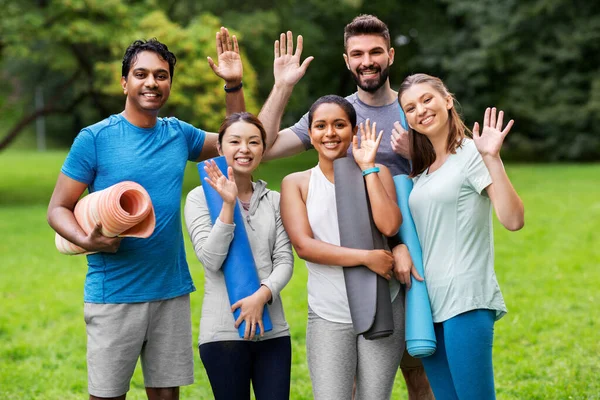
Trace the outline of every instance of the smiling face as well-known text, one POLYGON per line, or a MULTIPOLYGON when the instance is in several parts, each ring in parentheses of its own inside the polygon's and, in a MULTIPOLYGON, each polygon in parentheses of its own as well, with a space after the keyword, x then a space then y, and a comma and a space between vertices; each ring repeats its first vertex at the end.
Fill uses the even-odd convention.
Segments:
POLYGON ((451 95, 444 95, 427 83, 419 83, 411 86, 401 93, 400 103, 405 114, 409 125, 412 129, 420 133, 429 137, 444 133, 448 134, 448 123, 449 115, 448 111, 452 109, 453 105, 453 100, 451 95))
POLYGON ((389 74, 389 69, 393 62, 394 58, 394 49, 388 47, 386 40, 382 37, 378 35, 359 35, 348 38, 346 44, 346 54, 344 54, 344 59, 358 87, 364 91, 372 93, 376 91, 380 88, 387 82, 389 74))
POLYGON ((218 148, 220 154, 226 156, 227 164, 233 168, 236 177, 241 175, 250 176, 260 163, 262 159, 264 151, 264 145, 259 128, 253 124, 243 121, 239 121, 232 124, 226 129, 218 148))
POLYGON ((138 53, 128 73, 127 78, 122 77, 121 82, 124 92, 127 96, 126 109, 130 112, 150 114, 156 115, 160 109, 165 103, 169 97, 171 86, 171 79, 168 62, 160 57, 157 53, 149 51, 143 51, 138 53))
POLYGON ((353 128, 348 115, 339 105, 332 103, 321 103, 314 111, 309 131, 311 143, 319 154, 320 159, 334 160, 345 156, 355 133, 357 128, 353 128))

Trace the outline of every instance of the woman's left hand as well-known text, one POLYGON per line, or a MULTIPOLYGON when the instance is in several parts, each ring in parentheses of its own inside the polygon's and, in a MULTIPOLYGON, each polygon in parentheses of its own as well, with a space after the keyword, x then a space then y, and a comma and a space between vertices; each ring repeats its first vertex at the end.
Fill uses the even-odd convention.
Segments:
POLYGON ((360 148, 358 142, 358 137, 355 135, 353 139, 353 144, 352 153, 356 162, 362 170, 374 167, 375 165, 375 157, 382 138, 383 130, 381 130, 377 136, 376 131, 376 121, 371 125, 370 121, 368 118, 363 125, 363 123, 359 124, 360 140, 360 148))
POLYGON ((515 121, 511 119, 502 131, 504 114, 502 110, 498 114, 498 118, 496 118, 496 108, 491 108, 487 107, 484 115, 483 130, 480 135, 479 129, 479 125, 476 121, 473 128, 473 139, 477 149, 482 156, 499 157, 500 150, 502 146, 504 139, 509 132, 515 121))
POLYGON ((241 312, 235 324, 236 330, 244 320, 246 323, 244 337, 244 339, 251 340, 255 337, 257 325, 260 329, 260 336, 264 336, 264 328, 262 318, 265 302, 259 291, 238 301, 230 308, 233 313, 236 309, 241 308, 241 312))

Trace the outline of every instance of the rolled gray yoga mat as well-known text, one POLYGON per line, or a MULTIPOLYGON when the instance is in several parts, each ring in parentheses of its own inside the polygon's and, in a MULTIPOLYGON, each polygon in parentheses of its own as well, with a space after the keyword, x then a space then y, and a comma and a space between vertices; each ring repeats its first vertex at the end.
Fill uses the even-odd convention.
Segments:
MULTIPOLYGON (((346 157, 334 161, 334 171, 336 202, 341 246, 351 248, 367 250, 384 249, 383 235, 376 229, 372 216, 365 185, 361 170, 352 158, 346 157)), ((356 333, 361 334, 368 340, 386 337, 392 334, 394 326, 391 300, 388 281, 362 265, 360 266, 343 268, 346 287, 353 326, 356 333)))

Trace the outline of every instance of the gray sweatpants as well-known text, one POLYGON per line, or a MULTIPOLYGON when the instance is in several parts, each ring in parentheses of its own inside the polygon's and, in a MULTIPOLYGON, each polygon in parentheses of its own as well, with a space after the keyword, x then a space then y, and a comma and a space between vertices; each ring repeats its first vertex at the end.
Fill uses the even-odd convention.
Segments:
POLYGON ((352 399, 353 384, 356 376, 356 389, 355 400, 384 400, 390 398, 395 378, 405 348, 404 313, 404 294, 402 289, 393 303, 394 334, 383 339, 367 340, 361 335, 356 335, 351 324, 330 322, 320 317, 309 308, 308 322, 306 338, 307 356, 314 397, 317 400, 339 400, 352 399))

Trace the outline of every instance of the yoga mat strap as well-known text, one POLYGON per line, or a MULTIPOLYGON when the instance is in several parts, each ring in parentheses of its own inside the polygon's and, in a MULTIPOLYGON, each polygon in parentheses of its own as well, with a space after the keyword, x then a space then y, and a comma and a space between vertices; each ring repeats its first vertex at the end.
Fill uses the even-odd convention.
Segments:
MULTIPOLYGON (((233 239, 230 245, 228 253, 221 268, 223 272, 229 300, 231 305, 242 299, 255 293, 260 287, 260 282, 252 252, 245 227, 244 220, 238 202, 235 203, 233 221, 235 225, 233 239)), ((207 175, 204 169, 204 162, 198 163, 198 169, 211 220, 213 225, 221 212, 223 201, 219 193, 208 184, 204 184, 207 175)), ((227 177, 227 163, 224 155, 212 159, 223 174, 227 177)), ((272 330, 272 325, 266 304, 262 315, 264 330, 268 331, 272 330)), ((244 320, 238 328, 239 337, 244 337, 246 324, 244 320)), ((236 321, 242 312, 240 307, 233 314, 236 321)), ((256 335, 260 335, 260 328, 256 326, 256 335)))

